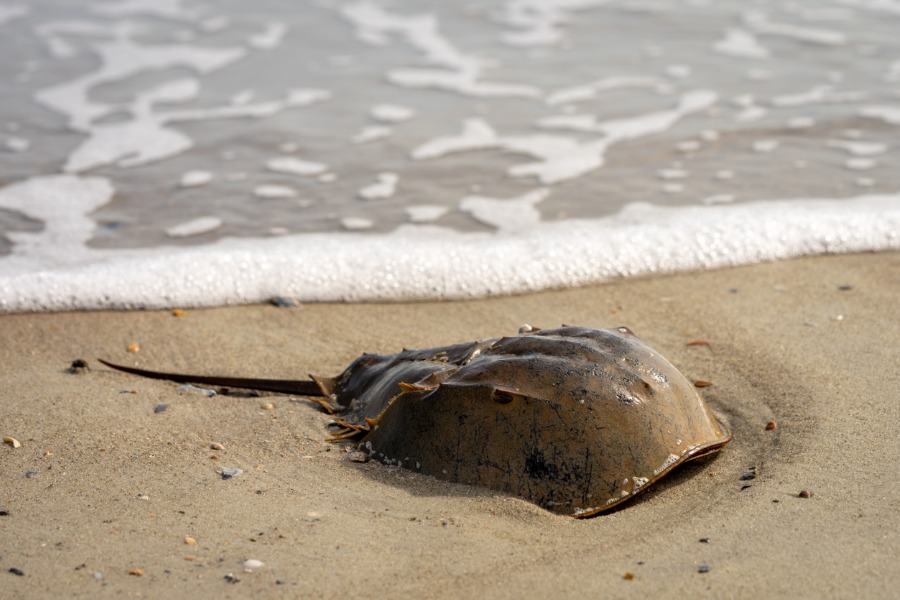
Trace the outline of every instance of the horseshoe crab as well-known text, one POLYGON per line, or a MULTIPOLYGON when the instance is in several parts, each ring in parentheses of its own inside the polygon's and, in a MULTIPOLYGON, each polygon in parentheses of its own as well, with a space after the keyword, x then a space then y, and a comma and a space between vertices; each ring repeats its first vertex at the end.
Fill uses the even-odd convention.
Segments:
POLYGON ((378 460, 446 480, 488 488, 525 499, 553 512, 581 518, 599 513, 627 501, 684 462, 718 450, 732 438, 728 427, 716 419, 689 381, 666 360, 625 328, 596 330, 577 326, 546 330, 525 329, 518 335, 388 355, 364 354, 338 376, 295 381, 198 376, 149 371, 102 362, 112 368, 151 378, 306 395, 337 417, 337 429, 331 440, 357 439, 361 451, 378 460))

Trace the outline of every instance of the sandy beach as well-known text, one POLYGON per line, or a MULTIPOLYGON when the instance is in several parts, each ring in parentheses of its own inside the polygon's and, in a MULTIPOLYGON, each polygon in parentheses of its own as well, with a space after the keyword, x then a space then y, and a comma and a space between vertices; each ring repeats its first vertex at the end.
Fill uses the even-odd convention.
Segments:
POLYGON ((803 259, 721 270, 615 282, 594 287, 474 301, 403 304, 322 304, 283 308, 268 305, 185 311, 99 312, 0 315, 0 435, 21 443, 0 445, 0 594, 5 598, 78 597, 133 597, 472 598, 693 597, 890 598, 900 586, 900 436, 900 253, 880 253, 803 259), (627 325, 692 379, 709 380, 701 395, 733 426, 734 440, 714 459, 687 465, 621 510, 582 521, 551 514, 527 502, 373 463, 351 463, 342 445, 324 442, 329 416, 304 398, 275 394, 207 397, 167 382, 141 379, 104 368, 96 357, 154 369, 292 379, 336 374, 363 351, 387 353, 513 333, 524 323, 550 328, 564 323, 596 327, 627 325), (91 366, 81 375, 66 372, 74 358, 91 366), (225 466, 244 472, 225 481, 218 472, 225 466), (247 572, 242 563, 249 558, 264 564, 247 572), (710 341, 708 346, 687 346, 697 338, 710 341), (756 479, 740 479, 753 466, 756 479))

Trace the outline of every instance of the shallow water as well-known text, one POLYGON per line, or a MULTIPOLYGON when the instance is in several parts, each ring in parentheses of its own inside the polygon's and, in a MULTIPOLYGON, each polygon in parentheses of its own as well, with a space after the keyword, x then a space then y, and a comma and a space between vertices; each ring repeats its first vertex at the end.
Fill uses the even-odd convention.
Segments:
POLYGON ((900 148, 900 0, 834 0, 826 2, 519 0, 467 2, 215 2, 120 0, 77 4, 53 1, 0 4, 0 85, 3 95, 0 208, 0 310, 229 304, 288 294, 303 300, 360 300, 462 297, 585 284, 624 275, 713 267, 806 254, 900 248, 900 148))

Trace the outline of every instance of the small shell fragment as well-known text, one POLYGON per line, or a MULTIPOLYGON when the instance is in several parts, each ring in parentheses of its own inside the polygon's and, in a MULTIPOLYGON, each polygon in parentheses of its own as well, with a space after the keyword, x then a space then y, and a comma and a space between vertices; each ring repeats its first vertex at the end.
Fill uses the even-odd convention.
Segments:
POLYGON ((192 545, 196 544, 196 539, 190 536, 185 536, 184 539, 184 543, 188 545, 192 545))
POLYGON ((127 351, 130 353, 134 353, 139 352, 140 348, 138 344, 131 344, 127 347, 127 351))
POLYGON ((710 386, 713 384, 709 381, 705 380, 695 380, 694 383, 695 387, 701 388, 710 386))
POLYGON ((4 437, 3 442, 13 447, 14 448, 19 448, 21 447, 21 443, 16 439, 11 437, 4 437))
POLYGON ((248 559, 242 562, 242 567, 246 570, 250 570, 259 568, 265 565, 263 562, 256 559, 248 559))
POLYGON ((223 445, 217 442, 214 442, 210 444, 210 448, 214 450, 220 450, 220 451, 225 449, 223 445))
POLYGON ((128 571, 128 575, 136 576, 140 577, 145 576, 145 571, 141 569, 132 569, 128 571))
POLYGON ((777 429, 778 426, 776 421, 769 421, 765 426, 765 431, 769 431, 777 429))

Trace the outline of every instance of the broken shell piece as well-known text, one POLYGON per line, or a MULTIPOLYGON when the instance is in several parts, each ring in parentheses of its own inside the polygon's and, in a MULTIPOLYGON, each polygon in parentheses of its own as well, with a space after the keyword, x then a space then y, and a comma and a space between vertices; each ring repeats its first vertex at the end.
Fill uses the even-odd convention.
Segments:
POLYGON ((250 570, 262 567, 264 564, 263 562, 255 559, 248 559, 242 562, 242 567, 246 570, 250 570))
POLYGON ((21 443, 17 440, 15 438, 9 437, 4 437, 3 442, 13 447, 14 448, 19 448, 21 447, 21 443))

